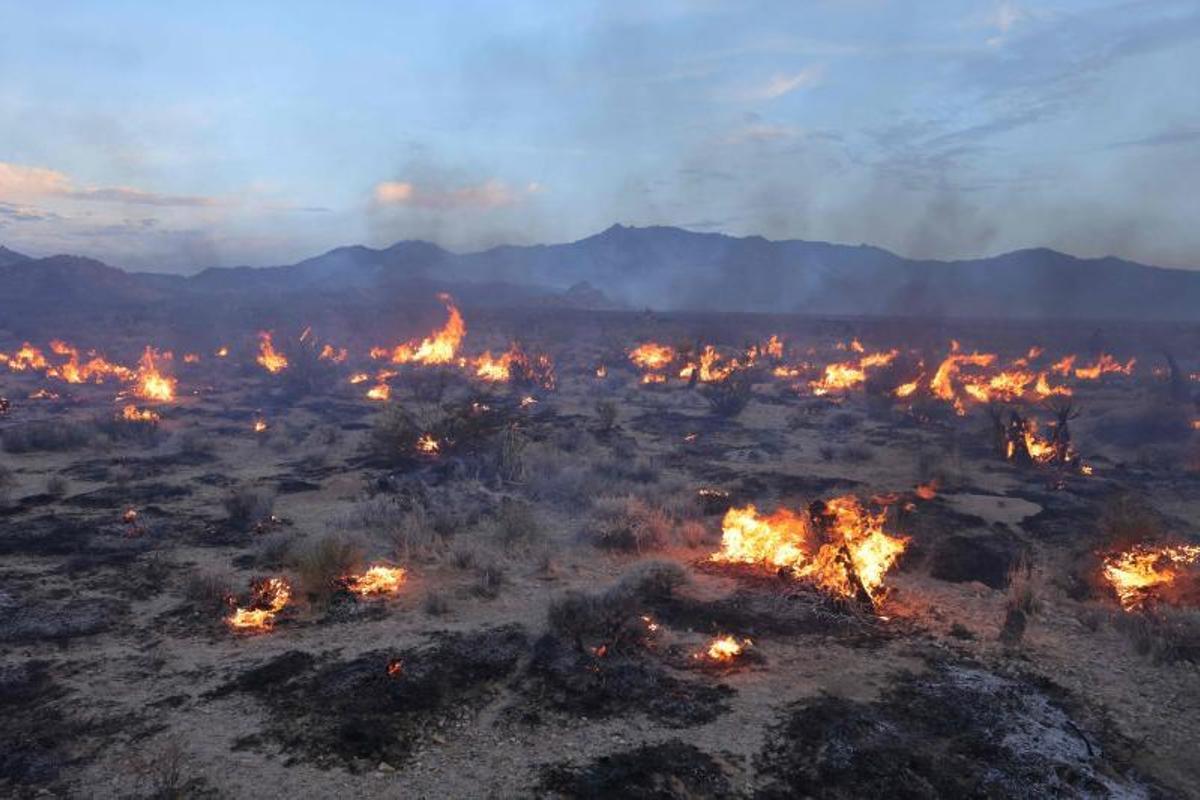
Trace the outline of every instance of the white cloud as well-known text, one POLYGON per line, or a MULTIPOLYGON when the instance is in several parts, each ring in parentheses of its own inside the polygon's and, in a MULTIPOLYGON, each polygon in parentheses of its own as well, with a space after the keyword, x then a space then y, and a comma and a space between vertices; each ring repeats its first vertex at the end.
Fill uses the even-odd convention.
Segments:
POLYGON ((196 196, 166 195, 125 186, 111 187, 80 186, 64 173, 57 170, 0 162, 0 199, 62 198, 71 200, 159 206, 189 206, 194 207, 219 205, 214 198, 196 196))
POLYGON ((373 190, 374 203, 381 206, 403 206, 428 209, 456 210, 471 209, 494 209, 513 205, 519 202, 526 196, 544 191, 543 185, 533 181, 521 190, 514 190, 499 180, 491 179, 480 184, 451 188, 441 188, 420 186, 408 181, 386 181, 378 183, 373 190))
POLYGON ((761 85, 752 88, 745 94, 749 99, 760 100, 773 100, 798 90, 816 87, 822 82, 824 75, 824 65, 814 65, 790 74, 778 74, 773 76, 761 85))

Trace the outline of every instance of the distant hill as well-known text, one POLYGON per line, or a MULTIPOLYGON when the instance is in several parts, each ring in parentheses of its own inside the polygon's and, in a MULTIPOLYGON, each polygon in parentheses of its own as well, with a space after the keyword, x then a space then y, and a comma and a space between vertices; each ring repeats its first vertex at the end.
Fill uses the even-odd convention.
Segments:
POLYGON ((289 266, 210 268, 190 277, 126 273, 88 259, 61 256, 31 260, 0 247, 0 279, 13 296, 39 302, 54 294, 84 302, 142 302, 152 297, 185 299, 215 294, 260 300, 289 293, 348 293, 383 299, 436 290, 454 291, 465 304, 518 306, 611 307, 800 313, 1010 318, 1200 320, 1200 272, 1159 268, 1113 258, 1081 259, 1049 249, 1027 249, 987 258, 951 262, 907 259, 877 247, 693 232, 673 227, 638 228, 615 225, 598 234, 566 244, 498 247, 477 253, 454 254, 426 241, 406 241, 381 249, 358 246, 341 247, 289 266))

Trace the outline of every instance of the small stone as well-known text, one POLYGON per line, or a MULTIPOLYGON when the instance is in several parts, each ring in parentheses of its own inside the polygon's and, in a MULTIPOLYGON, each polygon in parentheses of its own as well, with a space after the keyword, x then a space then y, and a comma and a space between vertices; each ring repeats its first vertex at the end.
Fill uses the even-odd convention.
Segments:
POLYGON ((377 767, 377 771, 383 773, 394 773, 396 770, 392 765, 385 761, 381 761, 377 767))

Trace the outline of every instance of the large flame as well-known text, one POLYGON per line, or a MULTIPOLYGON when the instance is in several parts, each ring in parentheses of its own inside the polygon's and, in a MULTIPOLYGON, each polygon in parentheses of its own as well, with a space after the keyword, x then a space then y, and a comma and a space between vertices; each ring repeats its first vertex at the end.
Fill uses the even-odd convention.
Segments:
POLYGON ((1075 377, 1082 380, 1094 380, 1106 374, 1118 374, 1131 375, 1137 359, 1131 358, 1124 364, 1119 363, 1110 354, 1101 354, 1094 364, 1084 367, 1075 367, 1074 372, 1075 377))
POLYGON ((398 345, 390 351, 383 348, 374 348, 371 353, 372 357, 385 357, 395 364, 416 363, 429 365, 446 364, 453 362, 466 332, 466 326, 463 316, 449 295, 444 293, 437 296, 445 305, 449 316, 445 325, 420 341, 412 341, 398 345))
POLYGON ((860 587, 873 602, 877 597, 885 575, 906 548, 907 540, 884 533, 886 511, 868 512, 854 496, 844 496, 828 501, 821 521, 826 533, 824 542, 820 542, 816 526, 808 515, 781 508, 769 516, 760 516, 754 505, 729 509, 724 518, 721 550, 710 557, 716 562, 760 564, 787 571, 798 579, 811 581, 826 592, 839 597, 855 597, 860 587))
MULTIPOLYGON (((865 383, 868 370, 890 365, 898 355, 898 350, 894 349, 886 352, 878 352, 864 355, 856 361, 848 362, 837 362, 826 365, 823 376, 818 380, 811 381, 809 385, 813 394, 820 396, 834 392, 845 391, 865 383)), ((855 340, 851 344, 851 350, 854 344, 859 347, 854 352, 862 352, 862 345, 855 340)))
POLYGON ((1130 611, 1139 609, 1156 599, 1162 590, 1172 585, 1188 571, 1195 572, 1200 569, 1200 545, 1153 546, 1143 543, 1123 552, 1107 556, 1103 564, 1103 574, 1116 593, 1120 603, 1125 610, 1130 611))
POLYGON ((667 366, 676 359, 677 355, 675 349, 669 346, 652 342, 648 342, 640 345, 629 352, 629 358, 634 364, 643 369, 652 370, 658 370, 667 366))
POLYGON ((258 335, 260 340, 259 351, 256 361, 270 373, 274 375, 288 368, 289 363, 287 357, 282 353, 276 350, 273 344, 271 332, 261 331, 258 335))
POLYGON ((136 384, 133 391, 135 395, 144 399, 162 402, 171 402, 175 399, 176 379, 159 371, 156 361, 160 356, 158 352, 150 346, 146 346, 139 363, 136 375, 136 384))

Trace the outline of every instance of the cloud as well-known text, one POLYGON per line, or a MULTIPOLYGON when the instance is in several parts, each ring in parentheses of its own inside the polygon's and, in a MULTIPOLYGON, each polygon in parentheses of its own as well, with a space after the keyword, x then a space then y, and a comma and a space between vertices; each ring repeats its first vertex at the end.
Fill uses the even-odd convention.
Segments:
POLYGON ((21 204, 15 204, 0 201, 0 218, 15 222, 36 222, 61 219, 61 217, 55 213, 32 206, 21 204))
POLYGON ((439 188, 428 186, 421 186, 409 181, 386 181, 378 183, 373 190, 373 202, 379 206, 400 206, 425 209, 450 210, 489 210, 515 205, 527 196, 539 193, 544 190, 541 184, 532 181, 522 189, 514 190, 502 181, 491 179, 482 183, 454 188, 439 188))
POLYGON ((130 187, 101 187, 81 186, 61 171, 40 167, 36 167, 0 162, 0 197, 12 199, 45 198, 59 198, 79 201, 173 207, 209 207, 219 205, 219 201, 212 197, 161 194, 130 187))
POLYGON ((1188 144, 1200 141, 1200 126, 1191 128, 1175 128, 1163 131, 1149 136, 1136 139, 1114 142, 1108 145, 1108 149, 1119 149, 1141 147, 1152 147, 1188 144))
POLYGON ((736 129, 722 139, 723 143, 732 145, 759 144, 789 140, 798 137, 803 133, 800 129, 790 126, 765 123, 751 123, 736 129))
POLYGON ((776 74, 762 84, 748 90, 745 95, 748 99, 757 100, 773 100, 801 89, 814 88, 822 83, 824 76, 824 65, 814 65, 790 74, 776 74))

